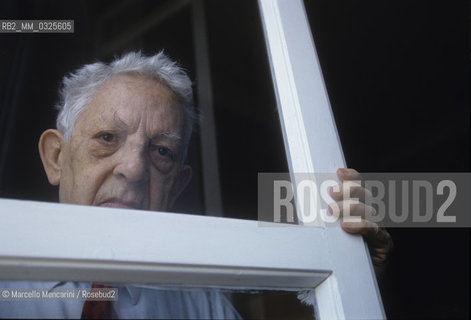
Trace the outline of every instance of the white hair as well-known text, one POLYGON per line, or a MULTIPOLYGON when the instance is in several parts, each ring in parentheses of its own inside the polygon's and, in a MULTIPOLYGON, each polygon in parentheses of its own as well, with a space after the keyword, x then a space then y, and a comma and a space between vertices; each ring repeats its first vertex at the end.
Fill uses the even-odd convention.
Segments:
POLYGON ((185 160, 194 123, 197 118, 193 105, 193 101, 192 82, 184 70, 175 62, 169 59, 162 51, 153 56, 145 56, 139 52, 130 52, 115 60, 108 64, 99 62, 82 66, 81 68, 63 78, 61 88, 59 92, 60 97, 60 101, 56 106, 59 112, 56 123, 57 128, 64 136, 64 140, 68 141, 71 136, 75 122, 80 114, 90 102, 98 87, 115 76, 121 74, 136 74, 154 79, 166 86, 172 91, 183 108, 184 114, 184 122, 183 153, 182 161, 185 160))

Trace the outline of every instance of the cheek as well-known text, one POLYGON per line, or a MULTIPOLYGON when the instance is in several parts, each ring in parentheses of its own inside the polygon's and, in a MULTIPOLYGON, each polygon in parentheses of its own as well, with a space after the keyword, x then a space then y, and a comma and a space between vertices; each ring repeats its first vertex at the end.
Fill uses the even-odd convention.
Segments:
POLYGON ((175 174, 173 171, 167 174, 163 174, 156 170, 151 173, 150 188, 149 189, 150 203, 150 210, 159 210, 164 211, 168 209, 168 203, 175 180, 175 174))
POLYGON ((61 163, 61 173, 59 187, 59 197, 60 202, 71 203, 77 203, 74 199, 74 195, 76 192, 76 181, 74 163, 71 159, 73 159, 73 153, 72 156, 70 152, 67 148, 62 154, 60 159, 61 163))
POLYGON ((98 191, 103 182, 107 172, 106 163, 99 161, 94 161, 92 159, 85 157, 75 157, 70 169, 71 183, 71 190, 72 192, 71 197, 75 203, 79 204, 92 205, 98 191))

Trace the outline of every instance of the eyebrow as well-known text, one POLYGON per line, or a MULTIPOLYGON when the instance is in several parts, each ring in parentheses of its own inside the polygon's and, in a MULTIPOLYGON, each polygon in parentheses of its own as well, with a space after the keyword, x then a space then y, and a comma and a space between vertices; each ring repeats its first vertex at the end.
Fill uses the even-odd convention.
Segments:
POLYGON ((157 138, 158 137, 164 137, 173 140, 177 141, 181 141, 182 139, 179 135, 174 133, 168 132, 162 132, 164 133, 160 133, 154 136, 153 139, 157 138))
MULTIPOLYGON (((163 132, 155 135, 150 139, 153 140, 159 138, 165 138, 181 143, 182 139, 181 136, 175 133, 169 132, 163 132)), ((123 120, 117 115, 117 111, 116 110, 113 117, 118 127, 123 130, 126 130, 128 127, 124 120, 123 120)))

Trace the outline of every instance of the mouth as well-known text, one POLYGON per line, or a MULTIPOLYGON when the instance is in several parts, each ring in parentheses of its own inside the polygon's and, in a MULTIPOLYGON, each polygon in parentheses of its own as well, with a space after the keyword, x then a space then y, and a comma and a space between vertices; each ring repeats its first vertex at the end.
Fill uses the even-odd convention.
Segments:
POLYGON ((120 199, 114 198, 113 199, 109 199, 101 203, 99 206, 104 207, 116 208, 127 209, 141 209, 141 207, 138 203, 131 201, 124 201, 120 199))

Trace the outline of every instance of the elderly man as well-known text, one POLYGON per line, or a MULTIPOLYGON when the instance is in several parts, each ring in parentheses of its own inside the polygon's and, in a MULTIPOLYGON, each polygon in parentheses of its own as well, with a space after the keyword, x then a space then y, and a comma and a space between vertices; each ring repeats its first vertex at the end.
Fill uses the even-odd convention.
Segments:
MULTIPOLYGON (((162 53, 149 57, 133 52, 109 64, 97 63, 86 65, 63 79, 56 130, 48 129, 42 135, 39 142, 39 151, 49 182, 59 186, 59 202, 108 207, 165 211, 171 207, 191 179, 193 169, 184 163, 195 117, 193 109, 191 82, 183 70, 162 53)), ((108 316, 150 318, 239 318, 238 314, 225 297, 216 290, 171 291, 125 286, 120 286, 119 302, 107 307, 108 316)), ((94 311, 86 302, 65 301, 17 302, 0 303, 0 317, 90 317, 94 311)), ((364 234, 369 242, 375 265, 380 266, 387 254, 389 242, 388 234, 366 220, 356 225, 343 227, 348 232, 364 234)), ((65 288, 87 288, 92 284, 66 282, 52 283, 14 282, 10 287, 65 288)), ((342 181, 358 179, 358 173, 350 169, 340 169, 339 176, 342 181)), ((368 207, 362 205, 354 207, 352 214, 363 216, 368 207)), ((358 186, 353 194, 361 198, 367 192, 358 186)), ((342 198, 340 193, 331 193, 335 201, 349 201, 342 198)))

